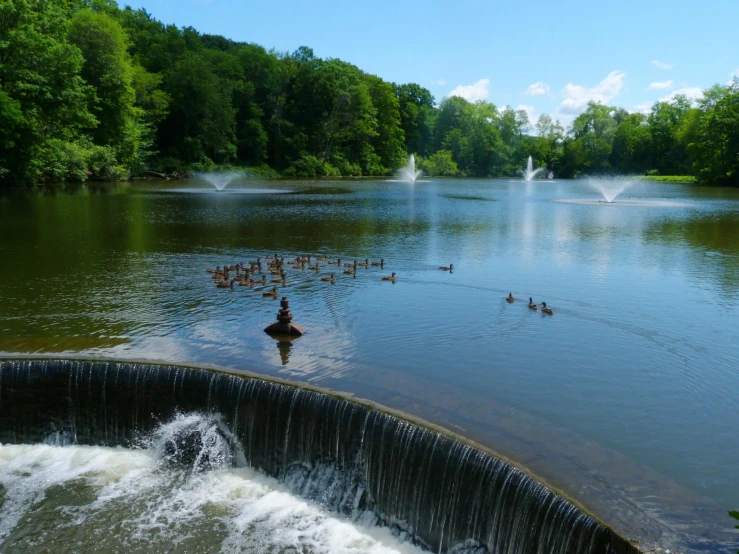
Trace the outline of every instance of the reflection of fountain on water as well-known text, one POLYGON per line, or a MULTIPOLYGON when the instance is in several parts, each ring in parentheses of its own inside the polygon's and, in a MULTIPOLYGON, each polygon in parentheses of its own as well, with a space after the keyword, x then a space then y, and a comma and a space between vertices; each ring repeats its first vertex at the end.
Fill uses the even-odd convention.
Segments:
POLYGON ((519 170, 523 177, 526 182, 531 182, 534 177, 540 172, 543 171, 543 168, 539 168, 535 170, 533 168, 533 161, 531 156, 528 156, 527 167, 525 170, 519 170))
POLYGON ((619 195, 620 195, 634 185, 634 180, 629 178, 591 178, 586 182, 590 187, 600 192, 606 203, 613 203, 619 195))
POLYGON ((207 172, 197 173, 196 176, 201 179, 208 181, 212 185, 219 191, 223 191, 230 183, 242 175, 241 173, 233 171, 229 172, 207 172))
POLYGON ((417 179, 423 172, 420 170, 416 170, 415 163, 415 158, 412 153, 410 156, 408 165, 400 169, 398 173, 398 177, 403 181, 407 182, 414 183, 417 179))

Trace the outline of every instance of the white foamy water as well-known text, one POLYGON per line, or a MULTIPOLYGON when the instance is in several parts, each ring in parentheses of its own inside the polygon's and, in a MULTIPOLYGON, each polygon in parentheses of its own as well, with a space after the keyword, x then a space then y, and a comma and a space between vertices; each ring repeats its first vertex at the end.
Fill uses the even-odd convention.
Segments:
POLYGON ((402 554, 421 553, 420 549, 396 537, 386 528, 364 526, 331 513, 318 504, 298 498, 276 480, 249 469, 227 468, 198 472, 168 467, 154 449, 140 450, 75 446, 63 447, 39 444, 35 445, 0 445, 0 551, 20 550, 66 552, 97 552, 111 549, 138 552, 184 550, 202 552, 285 552, 402 554))

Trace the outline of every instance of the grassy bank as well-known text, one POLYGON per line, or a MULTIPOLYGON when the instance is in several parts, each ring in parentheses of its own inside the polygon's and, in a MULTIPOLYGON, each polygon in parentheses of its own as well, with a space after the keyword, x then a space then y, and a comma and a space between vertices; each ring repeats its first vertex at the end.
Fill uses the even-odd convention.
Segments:
POLYGON ((660 182, 672 183, 691 184, 695 184, 697 181, 694 176, 678 175, 668 175, 664 176, 644 176, 640 178, 651 181, 660 182))

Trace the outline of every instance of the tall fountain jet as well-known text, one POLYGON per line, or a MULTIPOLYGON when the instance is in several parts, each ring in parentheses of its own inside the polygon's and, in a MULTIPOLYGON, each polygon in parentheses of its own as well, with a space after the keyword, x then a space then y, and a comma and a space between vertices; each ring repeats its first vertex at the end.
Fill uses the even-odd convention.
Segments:
POLYGON ((525 170, 519 170, 523 177, 526 182, 531 182, 536 175, 543 170, 543 168, 539 168, 535 170, 533 168, 533 161, 531 156, 528 156, 527 167, 525 170))
POLYGON ((417 179, 423 172, 420 170, 416 170, 415 165, 415 158, 412 153, 410 156, 408 165, 400 169, 399 174, 399 178, 403 181, 414 183, 417 179))

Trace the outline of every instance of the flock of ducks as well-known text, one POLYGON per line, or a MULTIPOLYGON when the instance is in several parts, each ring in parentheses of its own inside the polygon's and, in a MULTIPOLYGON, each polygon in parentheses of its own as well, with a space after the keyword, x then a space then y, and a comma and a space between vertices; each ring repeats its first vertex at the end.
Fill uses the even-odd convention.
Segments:
MULTIPOLYGON (((546 302, 541 302, 541 308, 542 312, 549 315, 553 315, 553 310, 547 306, 546 302)), ((528 308, 534 311, 538 310, 539 306, 535 303, 531 297, 529 299, 528 308)), ((516 301, 516 298, 510 292, 506 299, 508 303, 512 303, 516 301)))
MULTIPOLYGON (((289 267, 295 270, 310 271, 318 272, 330 266, 336 266, 336 271, 327 276, 320 277, 320 281, 327 282, 333 284, 336 280, 336 274, 340 269, 343 274, 355 277, 359 268, 365 268, 378 267, 384 270, 385 260, 373 261, 366 259, 362 261, 355 260, 350 263, 342 263, 342 259, 330 260, 326 257, 299 256, 289 261, 275 253, 264 258, 258 257, 256 261, 244 262, 219 266, 214 269, 206 269, 206 272, 211 274, 217 288, 228 288, 232 289, 236 286, 252 287, 256 285, 262 285, 273 284, 272 288, 262 293, 266 297, 277 297, 278 285, 286 285, 288 280, 285 270, 289 267), (269 282, 266 273, 270 275, 269 282)), ((392 275, 382 276, 380 280, 395 282, 397 274, 393 271, 392 275)), ((452 266, 438 268, 447 271, 451 271, 452 266)))
MULTIPOLYGON (((288 280, 285 271, 286 267, 290 267, 295 270, 318 272, 329 266, 334 266, 344 274, 356 277, 359 268, 377 267, 384 269, 385 263, 383 258, 378 261, 371 261, 367 259, 343 264, 341 259, 331 260, 326 257, 298 256, 293 260, 287 260, 277 254, 266 256, 264 264, 261 257, 254 261, 219 266, 214 269, 206 269, 212 276, 216 287, 233 289, 235 285, 249 287, 268 284, 268 279, 264 271, 271 275, 269 282, 273 288, 262 292, 262 296, 277 298, 278 290, 278 285, 286 285, 288 280)), ((336 280, 335 272, 327 276, 320 277, 320 281, 334 284, 336 280)), ((394 271, 391 275, 380 276, 382 281, 395 282, 397 276, 394 271)), ((547 306, 546 302, 541 302, 541 309, 543 313, 553 315, 552 309, 547 306)), ((453 273, 454 265, 450 264, 446 266, 439 266, 438 270, 453 273)), ((538 310, 539 306, 530 297, 528 307, 532 310, 538 310)), ((510 292, 506 299, 509 304, 517 300, 510 292)))

